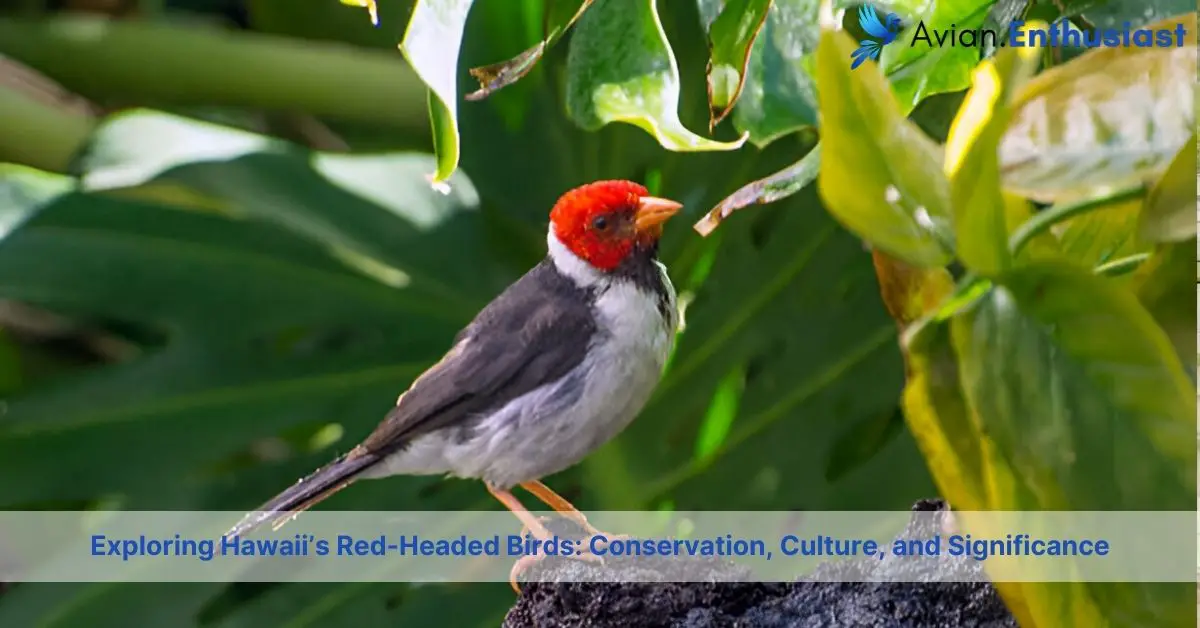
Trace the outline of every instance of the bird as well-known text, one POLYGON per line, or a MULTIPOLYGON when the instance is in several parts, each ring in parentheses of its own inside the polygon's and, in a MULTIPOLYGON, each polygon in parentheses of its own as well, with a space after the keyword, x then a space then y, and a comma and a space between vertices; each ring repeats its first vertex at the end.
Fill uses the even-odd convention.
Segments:
POLYGON ((895 40, 902 28, 900 20, 897 15, 890 13, 885 17, 886 25, 880 21, 878 14, 870 5, 861 5, 858 11, 858 19, 860 26, 866 34, 876 39, 867 39, 860 41, 860 47, 851 53, 852 62, 851 69, 857 68, 868 59, 878 60, 883 46, 887 45, 895 40))
MULTIPOLYGON (((551 535, 541 521, 526 509, 512 491, 518 485, 548 506, 582 525, 590 535, 600 534, 572 504, 540 481, 572 466, 624 430, 646 404, 660 379, 680 322, 676 292, 657 254, 664 224, 683 207, 680 203, 651 195, 645 186, 626 180, 602 180, 576 187, 563 194, 551 208, 545 257, 486 305, 455 337, 444 357, 416 378, 374 430, 357 445, 249 513, 225 535, 237 538, 268 522, 275 528, 356 481, 400 475, 441 475, 482 481, 489 493, 514 514, 533 536, 544 539, 551 535)), ((512 567, 509 582, 518 593, 517 575, 537 558, 523 557, 512 567)))

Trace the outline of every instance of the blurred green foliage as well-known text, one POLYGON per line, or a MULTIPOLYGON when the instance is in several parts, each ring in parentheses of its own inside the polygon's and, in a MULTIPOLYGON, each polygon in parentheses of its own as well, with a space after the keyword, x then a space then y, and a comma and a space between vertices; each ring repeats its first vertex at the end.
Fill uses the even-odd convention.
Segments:
MULTIPOLYGON (((1008 49, 981 64, 979 50, 906 46, 919 19, 930 29, 1069 15, 1080 28, 1121 17, 1142 24, 1194 9, 1165 2, 1040 3, 976 0, 891 3, 909 30, 874 63, 850 72, 854 5, 813 0, 658 2, 651 0, 382 0, 375 27, 364 11, 325 0, 75 1, 30 3, 0 21, 0 265, 0 381, 7 405, 0 423, 0 476, 0 508, 248 509, 359 440, 485 302, 543 255, 546 212, 560 192, 593 179, 631 178, 683 203, 705 238, 675 224, 661 252, 687 307, 685 327, 654 399, 626 434, 549 483, 584 509, 900 509, 937 491, 963 509, 1195 509, 1195 312, 1192 291, 1195 17, 1187 17, 1191 47, 1031 55, 1008 49)), ((505 585, 78 585, 18 585, 0 596, 0 626, 496 625, 512 599, 505 585)), ((1004 598, 1026 625, 1180 625, 1196 608, 1190 585, 1003 585, 1004 598)), ((476 483, 409 478, 362 483, 328 500, 330 509, 476 509, 497 507, 476 483)))

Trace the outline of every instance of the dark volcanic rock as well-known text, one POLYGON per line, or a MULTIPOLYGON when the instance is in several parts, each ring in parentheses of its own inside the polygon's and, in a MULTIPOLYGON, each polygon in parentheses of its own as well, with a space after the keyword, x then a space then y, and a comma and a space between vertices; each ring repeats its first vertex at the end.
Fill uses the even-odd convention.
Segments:
MULTIPOLYGON (((671 583, 672 561, 663 559, 661 570, 654 570, 656 564, 643 559, 636 568, 616 560, 600 565, 571 560, 545 564, 547 577, 561 582, 533 582, 525 585, 522 594, 505 619, 504 628, 573 628, 578 626, 636 628, 669 627, 704 628, 739 627, 756 628, 919 628, 1017 628, 1015 622, 990 583, 930 583, 820 582, 836 570, 851 570, 861 574, 912 569, 915 565, 901 561, 844 561, 822 565, 807 579, 793 583, 720 582, 716 583, 671 583), (638 575, 647 580, 646 571, 656 572, 661 583, 564 582, 560 580, 597 580, 601 571, 634 577, 633 569, 645 570, 638 575)), ((709 573, 725 581, 745 578, 733 565, 710 559, 709 573)), ((974 562, 954 559, 937 562, 940 570, 979 570, 974 562)), ((944 511, 946 506, 941 501, 927 500, 915 504, 913 511, 944 511)), ((908 536, 933 534, 913 524, 905 531, 908 536)), ((932 579, 929 574, 905 573, 910 580, 932 579)))

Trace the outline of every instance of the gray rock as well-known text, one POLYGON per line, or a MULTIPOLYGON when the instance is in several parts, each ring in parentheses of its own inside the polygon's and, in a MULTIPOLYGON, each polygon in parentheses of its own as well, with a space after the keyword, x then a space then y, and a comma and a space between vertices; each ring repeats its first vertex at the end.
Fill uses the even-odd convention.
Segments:
MULTIPOLYGON (((745 572, 717 559, 696 560, 724 583, 671 583, 672 573, 679 569, 678 559, 653 561, 642 558, 635 567, 616 559, 601 565, 573 560, 544 561, 539 577, 551 581, 526 583, 516 605, 507 613, 504 628, 573 628, 578 626, 636 628, 716 628, 720 627, 787 628, 1016 628, 1017 624, 992 586, 986 582, 938 583, 821 582, 844 569, 863 574, 930 568, 900 561, 858 560, 823 564, 806 579, 792 583, 727 582, 746 578, 745 572), (659 581, 647 583, 594 582, 636 577, 659 581)), ((981 567, 967 559, 949 559, 935 563, 938 570, 977 570, 981 567)), ((915 504, 913 511, 947 511, 944 502, 928 499, 915 504)), ((922 530, 914 519, 904 534, 909 537, 933 534, 935 530, 922 530)), ((904 573, 908 580, 933 580, 932 574, 904 573)))

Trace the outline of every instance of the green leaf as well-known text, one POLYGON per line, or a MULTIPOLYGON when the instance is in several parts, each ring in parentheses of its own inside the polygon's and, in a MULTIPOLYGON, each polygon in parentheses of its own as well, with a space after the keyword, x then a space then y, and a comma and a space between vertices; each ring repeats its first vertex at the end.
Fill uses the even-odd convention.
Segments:
POLYGON ((329 245, 333 256, 384 284, 404 287, 433 301, 419 308, 435 312, 453 303, 454 317, 469 316, 483 300, 463 298, 464 292, 485 293, 496 277, 482 278, 477 270, 461 272, 445 268, 439 247, 429 235, 454 224, 454 229, 440 238, 468 235, 455 221, 456 214, 480 205, 479 195, 466 177, 453 177, 454 191, 445 195, 413 190, 413 182, 421 178, 421 169, 432 165, 427 154, 403 153, 356 155, 303 151, 288 143, 255 134, 152 111, 134 110, 114 116, 100 126, 80 160, 84 190, 133 188, 137 198, 191 205, 231 215, 283 222, 282 226, 329 245), (160 193, 168 186, 177 191, 165 197, 160 193), (331 215, 332 207, 346 213, 331 215), (381 240, 384 230, 391 231, 386 240, 381 240))
POLYGON ((745 141, 745 136, 733 142, 719 142, 698 136, 685 128, 678 115, 680 88, 678 67, 662 26, 654 0, 598 0, 582 18, 570 43, 568 62, 567 106, 570 117, 584 129, 595 130, 613 122, 623 122, 637 126, 653 136, 665 148, 672 151, 722 151, 738 149, 745 141))
POLYGON ((993 275, 1007 269, 1011 262, 1007 244, 1006 203, 1025 203, 1020 199, 1006 199, 1001 189, 999 166, 998 146, 1011 114, 1009 106, 1014 91, 1036 71, 1040 49, 1033 47, 1005 49, 992 60, 986 60, 973 72, 973 85, 952 125, 946 146, 945 170, 949 178, 958 256, 967 267, 983 275, 993 275))
POLYGON ((820 168, 820 144, 816 144, 798 162, 778 172, 743 186, 720 202, 693 226, 696 231, 704 236, 711 234, 718 226, 734 212, 751 205, 771 203, 788 197, 798 192, 816 179, 820 168))
POLYGON ((880 249, 919 266, 942 266, 952 259, 949 189, 942 167, 941 149, 906 119, 878 72, 852 72, 848 60, 854 45, 845 33, 824 29, 818 53, 818 77, 822 116, 823 163, 818 178, 818 188, 827 207, 846 227, 880 249))
POLYGON ((548 0, 545 9, 543 38, 539 43, 507 61, 472 68, 468 71, 480 84, 480 89, 465 96, 468 101, 482 100, 492 93, 521 79, 537 64, 547 50, 560 40, 591 4, 593 0, 548 0))
MULTIPOLYGON (((1136 228, 1139 212, 1144 202, 1141 198, 1136 198, 1102 206, 1056 226, 1059 250, 1068 258, 1088 268, 1094 268, 1124 257, 1149 251, 1152 246, 1137 239, 1136 228)), ((1052 211, 1057 205, 1045 211, 1052 211)))
POLYGON ((728 115, 742 92, 751 55, 751 49, 766 19, 772 0, 728 0, 709 28, 710 58, 706 71, 708 96, 710 111, 709 131, 728 115))
POLYGON ((1163 175, 1155 184, 1139 217, 1138 232, 1141 238, 1151 241, 1178 241, 1196 238, 1197 229, 1196 217, 1197 163, 1197 147, 1196 132, 1180 149, 1163 175))
POLYGON ((1017 475, 1031 486, 1043 510, 1190 510, 1196 506, 1195 426, 1196 393, 1164 333, 1133 295, 1106 279, 1061 263, 1035 262, 1002 276, 1000 285, 951 322, 955 346, 960 357, 964 390, 984 429, 993 438, 1017 475))
POLYGON ((465 25, 473 0, 416 0, 411 17, 399 48, 405 58, 429 90, 428 99, 437 166, 432 178, 433 183, 445 183, 457 168, 459 159, 459 137, 457 115, 457 64, 465 25))
MULTIPOLYGON (((1027 12, 1034 0, 997 0, 990 9, 982 27, 994 31, 1007 31, 1013 22, 1021 19, 1027 12)), ((993 57, 1001 42, 994 42, 989 39, 981 43, 979 47, 983 58, 993 57)), ((1066 0, 1068 5, 1071 0, 1066 0)))
POLYGON ((1197 303, 1195 298, 1196 278, 1195 247, 1193 241, 1160 244, 1155 252, 1139 269, 1133 280, 1137 296, 1170 339, 1181 361, 1189 372, 1194 384, 1196 377, 1197 335, 1196 331, 1197 303))
POLYGON ((960 32, 977 29, 983 25, 995 0, 933 0, 929 2, 913 3, 917 11, 907 11, 902 17, 910 26, 889 46, 884 48, 880 58, 880 66, 891 82, 897 98, 902 105, 910 110, 926 97, 936 94, 959 91, 970 86, 972 68, 979 62, 979 48, 973 45, 953 45, 936 41, 937 34, 945 33, 952 28, 960 32))
POLYGON ((1098 28, 1124 28, 1124 24, 1128 23, 1134 28, 1176 16, 1196 11, 1196 4, 1190 0, 1092 0, 1083 12, 1083 17, 1098 28))
POLYGON ((815 53, 819 39, 817 12, 819 0, 773 0, 767 12, 767 17, 758 37, 754 40, 745 76, 745 87, 733 111, 734 126, 740 132, 749 133, 750 142, 761 148, 786 135, 817 124, 817 96, 815 74, 815 53))
MULTIPOLYGON (((999 285, 951 320, 952 339, 959 360, 962 389, 982 431, 995 442, 994 470, 1006 481, 993 485, 992 510, 1193 510, 1196 503, 1195 420, 1196 395, 1164 333, 1132 295, 1110 281, 1073 266, 1036 261, 1000 277, 999 285)), ((1019 596, 1030 611, 1031 625, 1096 625, 1104 618, 1113 618, 1117 625, 1181 625, 1196 613, 1194 586, 1147 583, 1064 583, 1056 585, 1019 584, 1019 596)))
POLYGON ((118 489, 135 493, 237 454, 254 438, 310 422, 349 415, 357 433, 387 409, 397 390, 435 358, 455 329, 483 302, 499 278, 478 276, 485 264, 464 261, 457 278, 441 252, 474 239, 458 218, 478 201, 465 178, 452 196, 438 195, 423 182, 421 172, 433 164, 429 155, 342 156, 307 152, 263 137, 160 114, 135 113, 120 116, 101 128, 83 163, 85 190, 125 188, 121 194, 71 191, 37 203, 37 212, 0 245, 0 296, 113 319, 168 334, 162 348, 146 347, 138 359, 87 375, 64 390, 39 391, 12 401, 0 442, 0 468, 36 472, 36 481, 7 485, 0 493, 0 503, 86 498, 118 489), (207 208, 133 200, 167 186, 184 189, 207 208), (203 441, 205 448, 127 447, 124 442, 173 442, 179 439, 203 441), (52 462, 54 450, 70 452, 69 462, 52 462), (429 331, 426 338, 404 332, 415 325, 429 331))
POLYGON ((831 450, 825 473, 826 479, 833 481, 858 468, 872 459, 893 441, 895 436, 904 426, 903 415, 899 408, 880 413, 877 417, 868 418, 851 425, 841 433, 831 450))
POLYGON ((1194 87, 1197 70, 1195 17, 1188 16, 1157 23, 1150 28, 1175 29, 1178 24, 1188 29, 1183 48, 1118 47, 1094 49, 1077 58, 1045 71, 1027 83, 1014 104, 1015 114, 1001 146, 1001 168, 1007 190, 1044 202, 1076 199, 1155 180, 1192 134, 1195 124, 1194 87))

